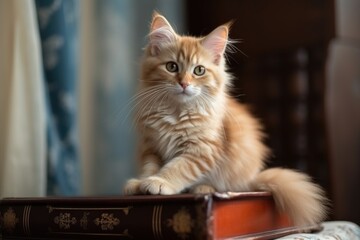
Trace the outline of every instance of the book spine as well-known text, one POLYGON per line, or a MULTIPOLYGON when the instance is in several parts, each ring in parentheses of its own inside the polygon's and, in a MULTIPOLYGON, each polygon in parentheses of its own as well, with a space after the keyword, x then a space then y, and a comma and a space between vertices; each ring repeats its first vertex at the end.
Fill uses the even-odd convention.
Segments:
POLYGON ((42 205, 30 205, 8 204, 0 203, 0 230, 2 239, 9 239, 20 238, 27 239, 31 238, 42 239, 150 239, 206 239, 207 229, 206 225, 200 225, 205 223, 207 203, 202 203, 187 202, 183 204, 162 203, 158 205, 127 205, 100 207, 94 206, 82 206, 42 205))

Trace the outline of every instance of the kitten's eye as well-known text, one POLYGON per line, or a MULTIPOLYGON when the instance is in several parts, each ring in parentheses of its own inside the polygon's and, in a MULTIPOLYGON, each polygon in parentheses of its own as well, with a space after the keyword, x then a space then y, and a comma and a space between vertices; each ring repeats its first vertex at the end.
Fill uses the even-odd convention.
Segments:
POLYGON ((166 67, 167 71, 174 73, 172 72, 178 72, 178 65, 174 62, 171 61, 166 63, 166 67))
POLYGON ((205 67, 201 65, 199 65, 195 67, 193 73, 198 76, 201 76, 205 74, 205 67))

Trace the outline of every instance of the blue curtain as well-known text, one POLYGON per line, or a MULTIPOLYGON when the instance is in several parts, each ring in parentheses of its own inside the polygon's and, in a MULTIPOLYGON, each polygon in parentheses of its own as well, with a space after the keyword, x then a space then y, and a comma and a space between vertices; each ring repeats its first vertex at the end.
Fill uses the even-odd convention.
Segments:
POLYGON ((78 57, 79 53, 78 40, 79 1, 75 0, 35 0, 36 4, 42 49, 44 68, 44 75, 47 99, 47 141, 48 145, 47 156, 47 195, 75 195, 80 193, 80 164, 78 154, 77 119, 77 93, 78 71, 78 57))

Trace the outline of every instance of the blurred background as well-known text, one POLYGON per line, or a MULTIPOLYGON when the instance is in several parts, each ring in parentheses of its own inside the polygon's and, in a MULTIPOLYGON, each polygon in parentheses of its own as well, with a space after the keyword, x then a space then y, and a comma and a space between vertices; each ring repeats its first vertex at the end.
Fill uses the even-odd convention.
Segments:
POLYGON ((179 34, 205 35, 218 25, 234 20, 230 37, 240 42, 235 46, 240 50, 229 55, 230 70, 236 77, 233 93, 241 102, 250 104, 255 115, 262 120, 266 128, 267 144, 274 150, 268 166, 281 166, 306 172, 317 182, 325 188, 332 203, 331 219, 348 220, 360 223, 360 158, 360 2, 356 0, 305 0, 297 1, 275 0, 228 0, 222 1, 136 0, 0 0, 0 197, 63 195, 112 195, 120 194, 125 181, 136 174, 136 134, 132 124, 130 100, 137 88, 139 62, 146 39, 153 10, 157 10, 168 18, 179 34))

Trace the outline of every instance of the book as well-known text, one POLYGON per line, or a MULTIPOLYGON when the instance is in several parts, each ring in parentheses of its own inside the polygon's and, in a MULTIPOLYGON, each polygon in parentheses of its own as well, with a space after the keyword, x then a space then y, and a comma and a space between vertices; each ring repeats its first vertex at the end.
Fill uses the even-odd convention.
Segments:
POLYGON ((235 193, 229 192, 225 193, 203 194, 184 194, 165 196, 152 196, 148 195, 140 196, 96 197, 55 197, 33 198, 7 198, 0 200, 0 239, 145 239, 149 240, 168 239, 217 239, 238 238, 267 239, 305 230, 309 231, 309 227, 302 229, 295 228, 286 214, 277 211, 272 195, 266 192, 257 192, 235 193))

